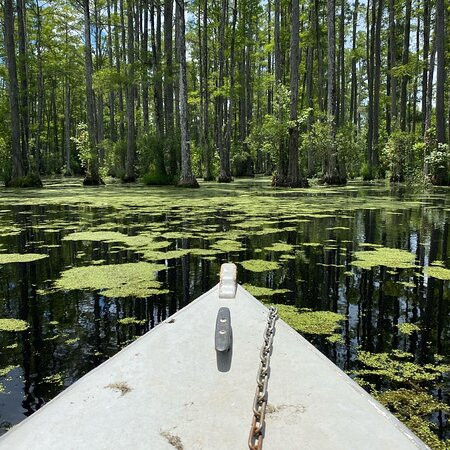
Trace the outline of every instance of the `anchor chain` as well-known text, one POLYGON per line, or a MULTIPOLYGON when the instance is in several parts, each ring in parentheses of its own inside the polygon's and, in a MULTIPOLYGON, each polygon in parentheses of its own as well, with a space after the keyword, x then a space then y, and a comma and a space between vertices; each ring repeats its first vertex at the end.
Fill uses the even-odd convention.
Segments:
POLYGON ((267 390, 270 365, 270 358, 273 346, 273 342, 275 330, 275 323, 278 317, 277 310, 274 306, 269 307, 269 314, 265 331, 263 336, 264 340, 260 353, 260 364, 257 376, 257 386, 253 406, 253 417, 248 442, 249 450, 261 450, 264 433, 265 418, 267 402, 267 390))

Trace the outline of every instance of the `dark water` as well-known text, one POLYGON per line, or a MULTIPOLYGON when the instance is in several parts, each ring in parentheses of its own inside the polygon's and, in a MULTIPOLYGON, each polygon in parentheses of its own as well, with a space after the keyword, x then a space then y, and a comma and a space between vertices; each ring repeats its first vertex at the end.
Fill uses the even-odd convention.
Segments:
MULTIPOLYGON (((341 368, 349 372, 363 368, 357 352, 388 353, 396 349, 412 354, 411 361, 420 366, 435 363, 435 355, 449 356, 449 280, 424 276, 423 268, 436 260, 441 267, 449 267, 449 231, 450 191, 436 189, 423 194, 415 194, 407 187, 353 184, 340 189, 320 188, 287 191, 270 189, 269 180, 239 181, 230 186, 205 185, 195 192, 167 188, 123 187, 119 185, 87 189, 79 186, 79 180, 49 182, 44 190, 0 191, 0 253, 44 253, 50 257, 35 262, 0 265, 0 318, 21 318, 31 326, 24 332, 0 331, 0 368, 15 366, 0 379, 0 434, 35 411, 65 388, 132 341, 210 288, 217 282, 220 263, 259 259, 281 262, 278 270, 260 273, 239 269, 239 282, 265 287, 290 289, 288 293, 272 297, 274 301, 322 311, 334 311, 346 315, 340 329, 341 342, 331 343, 322 335, 305 336, 341 368), (171 243, 165 250, 207 248, 222 238, 240 242, 242 250, 204 257, 191 254, 159 262, 167 266, 157 274, 162 288, 171 292, 144 298, 106 298, 101 291, 54 290, 53 282, 60 278, 62 271, 75 267, 89 266, 95 260, 99 265, 143 261, 139 249, 115 243, 61 240, 75 231, 115 231, 128 235, 151 234, 156 241, 165 239, 171 243), (363 242, 411 251, 415 256, 416 269, 401 269, 379 266, 367 271, 351 265, 363 242), (290 259, 279 261, 280 253, 264 249, 277 242, 294 245, 290 259), (417 324, 420 329, 408 335, 401 333, 397 325, 404 322, 417 324), (123 317, 132 317, 143 322, 129 325, 118 322, 123 317), (179 236, 163 235, 169 232, 184 233, 179 236)), ((443 407, 423 416, 440 442, 450 436, 448 417, 443 407)), ((448 403, 448 374, 424 383, 420 387, 442 403, 448 403)), ((378 391, 417 387, 407 381, 394 382, 388 377, 370 377, 366 380, 378 391)))

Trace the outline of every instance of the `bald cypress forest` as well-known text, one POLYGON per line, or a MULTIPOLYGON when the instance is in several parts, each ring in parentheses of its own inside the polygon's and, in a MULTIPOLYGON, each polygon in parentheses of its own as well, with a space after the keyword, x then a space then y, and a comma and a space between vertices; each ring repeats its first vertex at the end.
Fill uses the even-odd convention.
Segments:
POLYGON ((240 176, 271 175, 273 186, 306 187, 310 178, 329 185, 341 185, 354 178, 449 185, 449 165, 448 10, 443 0, 406 0, 365 0, 289 0, 197 0, 186 2, 175 0, 51 0, 2 0, 2 33, 0 39, 0 178, 11 187, 40 186, 47 175, 83 176, 85 185, 100 185, 109 175, 127 183, 139 180, 151 185, 175 184, 197 188, 199 179, 229 182, 240 176))

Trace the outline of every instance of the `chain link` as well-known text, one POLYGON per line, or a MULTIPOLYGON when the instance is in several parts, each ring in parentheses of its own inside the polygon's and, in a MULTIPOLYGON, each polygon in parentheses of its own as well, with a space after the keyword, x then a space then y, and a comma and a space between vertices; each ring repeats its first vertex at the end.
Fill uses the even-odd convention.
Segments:
POLYGON ((253 404, 253 418, 249 436, 248 445, 250 450, 261 450, 264 431, 264 424, 267 402, 267 389, 270 366, 270 358, 272 350, 275 330, 275 323, 278 317, 276 308, 272 306, 269 309, 269 314, 266 327, 264 334, 264 341, 260 353, 260 364, 256 380, 257 384, 255 396, 253 404))

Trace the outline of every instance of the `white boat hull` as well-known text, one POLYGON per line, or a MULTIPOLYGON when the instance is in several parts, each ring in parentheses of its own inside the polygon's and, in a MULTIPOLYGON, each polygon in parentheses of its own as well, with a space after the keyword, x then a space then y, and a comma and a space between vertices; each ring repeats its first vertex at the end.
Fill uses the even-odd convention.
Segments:
MULTIPOLYGON (((29 418, 13 428, 0 439, 0 450, 45 449, 90 449, 246 449, 252 417, 252 408, 263 333, 267 319, 267 309, 240 286, 234 299, 219 299, 216 286, 79 380, 29 418), (231 366, 218 369, 214 344, 215 319, 219 306, 230 307, 233 338, 231 366), (123 382, 131 390, 123 394, 109 386, 123 382)), ((264 449, 284 450, 295 449, 397 449, 427 448, 417 437, 322 354, 283 321, 277 320, 268 391, 268 407, 264 449)))

